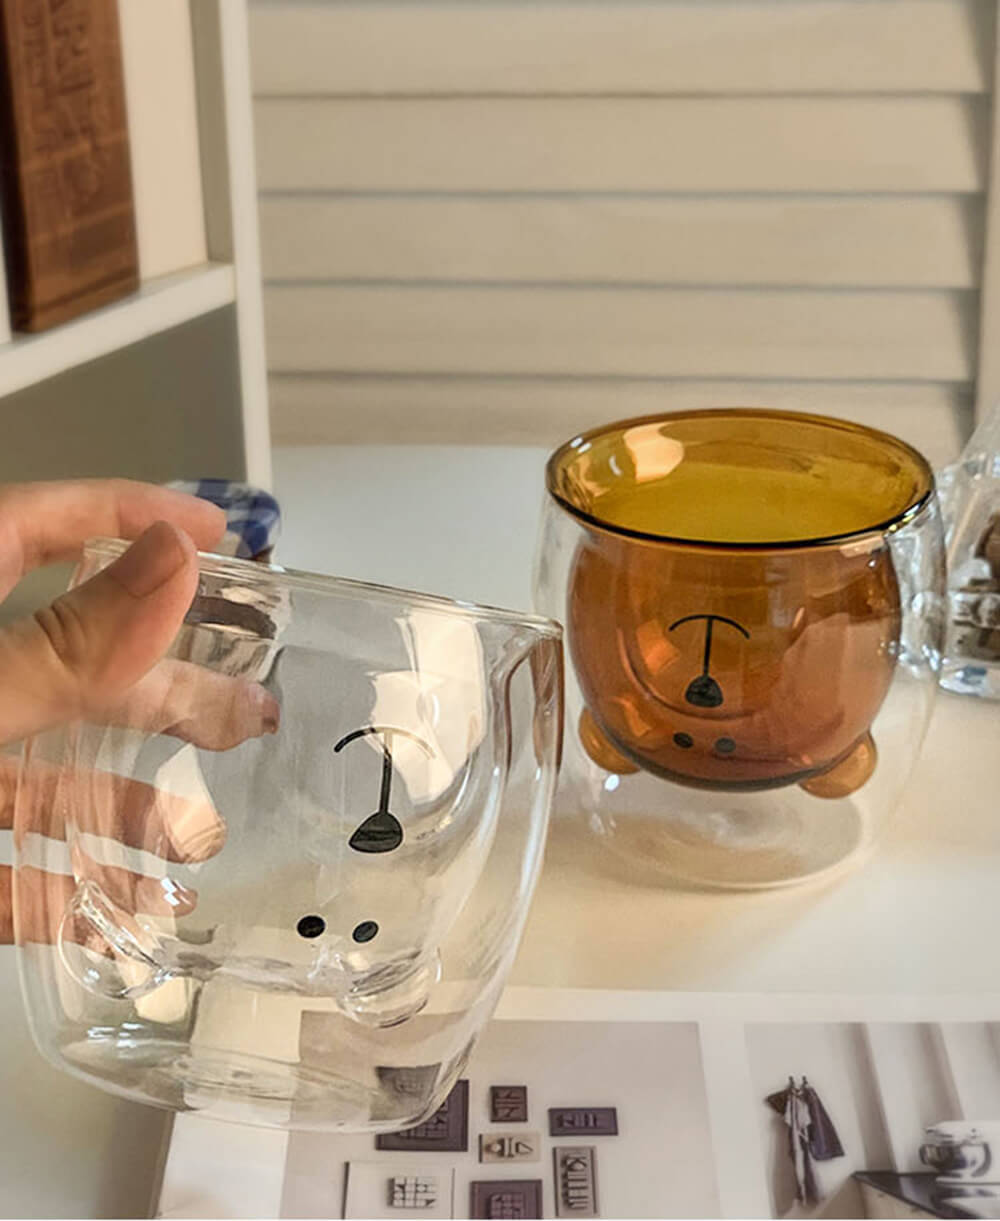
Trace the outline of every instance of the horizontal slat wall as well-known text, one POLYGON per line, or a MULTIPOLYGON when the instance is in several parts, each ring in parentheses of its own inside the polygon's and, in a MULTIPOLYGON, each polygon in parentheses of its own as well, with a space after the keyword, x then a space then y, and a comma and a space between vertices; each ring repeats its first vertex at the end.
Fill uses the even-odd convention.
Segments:
POLYGON ((251 13, 272 409, 278 440, 440 438, 550 440, 555 425, 573 431, 575 401, 585 422, 660 406, 766 401, 868 419, 881 401, 913 441, 936 434, 955 444, 967 423, 975 372, 992 103, 994 0, 332 0, 258 2, 251 13))
POLYGON ((969 397, 953 384, 931 383, 703 380, 615 378, 550 378, 506 376, 322 375, 295 374, 276 378, 281 400, 280 435, 282 443, 304 445, 329 442, 332 437, 347 444, 386 439, 398 443, 482 443, 555 445, 578 432, 611 420, 682 408, 758 405, 817 412, 849 419, 878 420, 882 428, 905 437, 936 464, 948 461, 960 448, 968 428, 969 397))
POLYGON ((253 39, 256 90, 261 95, 546 93, 594 94, 927 92, 980 93, 990 90, 992 0, 690 0, 672 3, 626 0, 361 0, 357 3, 272 1, 255 5, 253 39))
POLYGON ((987 164, 989 105, 980 97, 913 97, 647 98, 511 98, 261 99, 256 109, 260 185, 264 189, 386 191, 835 192, 975 192, 983 189, 987 164))
POLYGON ((275 281, 366 279, 645 283, 727 285, 977 288, 982 259, 983 206, 979 196, 811 196, 738 198, 711 196, 436 196, 307 195, 267 194, 260 203, 265 275, 275 281))
POLYGON ((266 301, 271 367, 284 371, 377 371, 601 375, 675 377, 918 379, 967 382, 974 375, 974 313, 972 295, 947 291, 874 292, 838 291, 524 287, 512 285, 272 285, 266 301))

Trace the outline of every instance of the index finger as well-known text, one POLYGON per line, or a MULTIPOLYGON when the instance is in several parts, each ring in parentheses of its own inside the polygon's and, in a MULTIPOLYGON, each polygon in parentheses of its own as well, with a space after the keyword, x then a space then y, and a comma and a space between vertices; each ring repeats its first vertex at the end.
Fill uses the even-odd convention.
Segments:
POLYGON ((26 763, 20 776, 21 789, 18 794, 18 761, 10 756, 0 756, 0 829, 13 827, 16 794, 21 807, 18 832, 36 832, 53 839, 64 839, 67 807, 71 807, 78 830, 114 840, 128 847, 145 850, 172 862, 194 863, 206 860, 222 849, 226 835, 225 823, 208 800, 185 797, 107 772, 74 773, 35 758, 26 763))
POLYGON ((164 520, 186 532, 199 549, 210 549, 222 536, 226 523, 225 514, 211 503, 180 491, 127 480, 111 479, 0 485, 0 597, 4 597, 27 572, 40 565, 76 558, 86 540, 96 536, 135 539, 157 521, 164 520))

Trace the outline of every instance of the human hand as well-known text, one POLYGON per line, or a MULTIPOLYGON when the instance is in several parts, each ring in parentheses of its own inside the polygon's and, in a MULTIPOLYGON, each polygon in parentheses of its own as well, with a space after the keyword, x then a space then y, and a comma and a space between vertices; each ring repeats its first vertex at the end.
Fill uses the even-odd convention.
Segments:
MULTIPOLYGON (((198 576, 196 549, 211 549, 225 530, 225 516, 212 504, 168 489, 117 480, 6 486, 0 489, 0 599, 5 598, 25 573, 41 565, 76 558, 85 540, 100 535, 139 541, 106 569, 31 617, 0 630, 0 747, 76 718, 137 727, 172 735, 208 749, 224 749, 278 728, 278 705, 260 685, 162 657, 171 644, 196 593, 198 576)), ((224 843, 224 824, 208 803, 180 800, 139 783, 103 774, 85 778, 88 786, 101 785, 101 801, 89 803, 101 825, 83 828, 174 860, 203 860, 224 843)), ((23 932, 30 940, 52 940, 52 917, 65 907, 74 879, 27 867, 22 871, 20 901, 23 932)), ((24 830, 63 839, 64 785, 85 782, 35 764, 26 773, 24 830)), ((128 911, 156 910, 168 900, 152 880, 120 869, 107 871, 107 888, 128 911)), ((12 826, 16 772, 12 758, 0 759, 0 827, 12 826)), ((0 943, 13 940, 11 868, 0 865, 0 943)), ((170 897, 170 911, 179 916, 194 905, 194 895, 178 894, 170 897)))

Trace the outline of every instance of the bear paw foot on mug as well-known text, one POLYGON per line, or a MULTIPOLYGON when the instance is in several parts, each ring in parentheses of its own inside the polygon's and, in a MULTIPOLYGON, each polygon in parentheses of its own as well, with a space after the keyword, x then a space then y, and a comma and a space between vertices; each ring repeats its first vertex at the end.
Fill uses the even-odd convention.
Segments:
POLYGON ((827 799, 839 799, 850 795, 858 790, 869 780, 875 769, 878 757, 876 745, 870 733, 866 733, 855 745, 852 750, 829 769, 802 782, 799 787, 814 796, 827 799))
POLYGON ((404 1023, 422 1012, 429 1000, 431 991, 441 978, 442 967, 439 954, 435 951, 427 960, 416 964, 396 963, 376 968, 360 979, 356 980, 341 1000, 341 1010, 357 1023, 376 1028, 390 1028, 404 1023))
POLYGON ((57 938, 58 956, 71 977, 93 994, 111 999, 137 999, 151 994, 172 978, 155 935, 134 916, 118 907, 94 881, 84 880, 78 886, 61 921, 57 938))
POLYGON ((581 743, 588 757, 600 767, 609 772, 620 775, 629 775, 638 772, 640 768, 622 753, 610 742, 596 723, 588 710, 584 709, 580 714, 578 730, 581 743))

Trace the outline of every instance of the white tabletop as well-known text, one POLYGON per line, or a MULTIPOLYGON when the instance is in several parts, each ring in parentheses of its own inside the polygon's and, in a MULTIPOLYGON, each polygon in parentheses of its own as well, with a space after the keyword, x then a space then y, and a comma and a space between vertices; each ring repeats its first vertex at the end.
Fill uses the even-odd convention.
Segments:
MULTIPOLYGON (((601 851, 573 819, 557 818, 550 835, 546 864, 512 983, 578 987, 873 994, 1000 991, 1000 956, 988 951, 1000 911, 1000 707, 942 694, 904 807, 873 860, 837 882, 762 893, 714 893, 640 887, 605 870, 601 851), (625 929, 642 928, 641 939, 625 929)), ((523 609, 531 608, 530 575, 542 489, 543 450, 488 447, 314 447, 276 451, 276 483, 286 519, 280 559, 287 564, 523 609)))
MULTIPOLYGON (((904 808, 871 860, 839 881, 760 893, 716 893, 636 885, 606 871, 600 848, 570 815, 557 817, 550 833, 546 862, 504 1008, 544 1012, 546 995, 565 1006, 566 996, 533 988, 621 989, 662 1017, 738 1022, 767 1015, 830 1020, 942 1020, 1000 1015, 1000 956, 992 949, 1000 907, 1000 707, 942 694, 904 808)), ((286 521, 279 557, 285 565, 388 583, 521 609, 531 609, 530 574, 541 498, 544 452, 536 449, 413 447, 313 447, 275 452, 276 486, 286 521)), ((223 1125, 184 1115, 176 1123, 161 1203, 165 1216, 278 1216, 286 1134, 223 1125)), ((634 1003, 609 991, 599 1003, 611 1014, 634 1003)))

